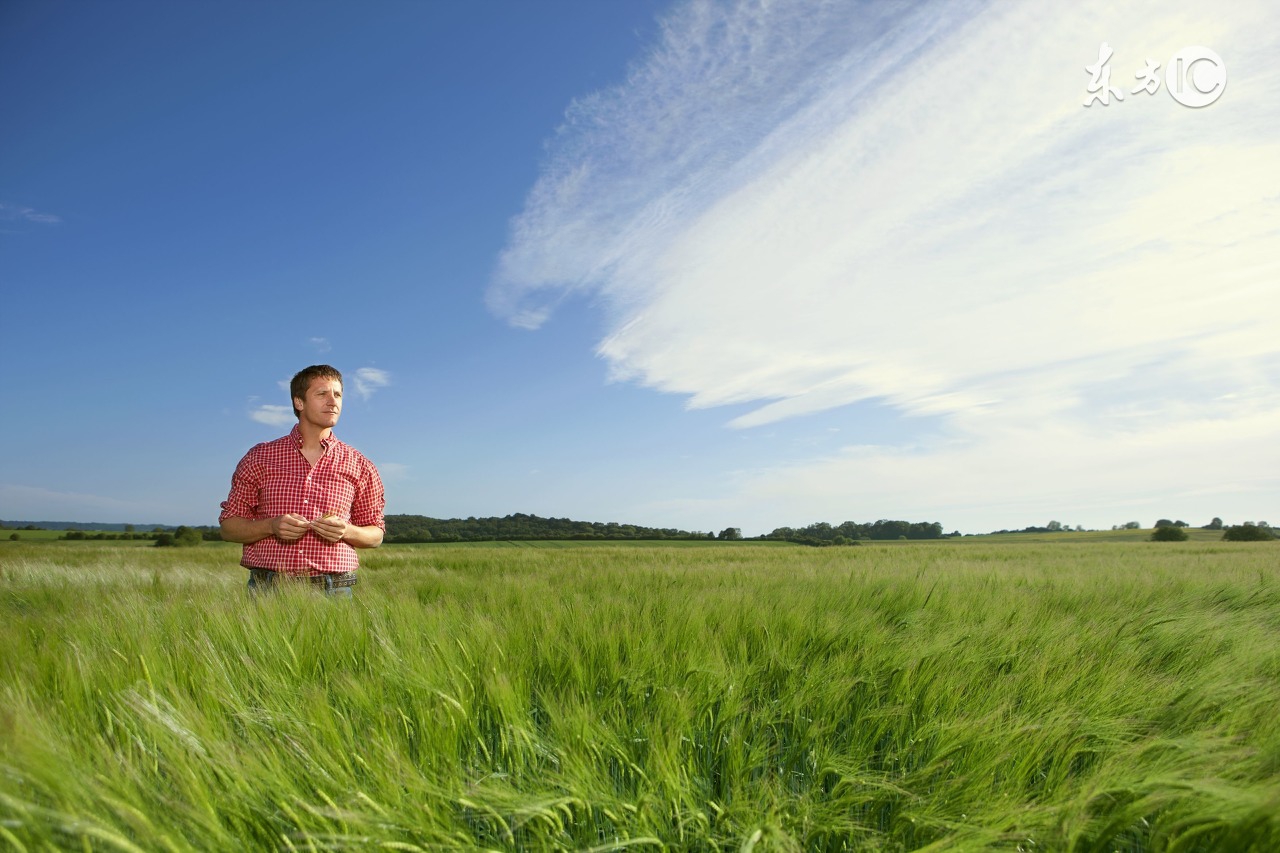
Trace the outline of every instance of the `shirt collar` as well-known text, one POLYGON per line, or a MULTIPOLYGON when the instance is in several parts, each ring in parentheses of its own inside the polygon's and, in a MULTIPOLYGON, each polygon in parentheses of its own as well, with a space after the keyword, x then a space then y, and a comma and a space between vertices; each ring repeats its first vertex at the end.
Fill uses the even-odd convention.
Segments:
MULTIPOLYGON (((304 440, 299 425, 295 424, 290 432, 289 437, 292 441, 299 449, 303 446, 304 440)), ((323 449, 327 450, 331 444, 337 441, 331 431, 328 439, 321 439, 321 445, 323 449)))

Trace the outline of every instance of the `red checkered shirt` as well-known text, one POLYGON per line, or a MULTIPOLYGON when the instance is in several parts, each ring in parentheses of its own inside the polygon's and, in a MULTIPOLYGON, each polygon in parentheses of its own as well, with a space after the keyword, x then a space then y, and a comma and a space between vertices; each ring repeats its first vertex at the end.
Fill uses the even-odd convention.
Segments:
MULTIPOLYGON (((289 435, 254 446, 240 461, 234 473, 228 499, 221 504, 220 522, 231 516, 257 520, 294 512, 312 521, 330 513, 342 517, 347 523, 362 527, 375 525, 384 530, 385 490, 376 467, 358 451, 331 436, 322 442, 322 455, 313 468, 302 454, 303 438, 296 424, 289 435)), ((346 542, 328 543, 310 530, 295 542, 284 542, 273 536, 243 546, 242 566, 300 574, 355 572, 359 564, 356 550, 346 542)))

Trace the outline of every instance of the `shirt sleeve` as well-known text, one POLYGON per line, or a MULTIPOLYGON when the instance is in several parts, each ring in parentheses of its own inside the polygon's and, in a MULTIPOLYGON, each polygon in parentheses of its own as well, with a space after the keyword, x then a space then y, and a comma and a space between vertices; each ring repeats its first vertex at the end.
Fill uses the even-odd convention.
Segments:
POLYGON ((351 523, 359 527, 376 526, 385 532, 385 489, 379 473, 372 462, 362 459, 363 469, 351 509, 351 523))
POLYGON ((261 465, 257 445, 239 461, 232 478, 231 489, 227 499, 221 503, 222 512, 219 517, 219 523, 230 517, 238 517, 252 520, 257 518, 261 485, 261 465))

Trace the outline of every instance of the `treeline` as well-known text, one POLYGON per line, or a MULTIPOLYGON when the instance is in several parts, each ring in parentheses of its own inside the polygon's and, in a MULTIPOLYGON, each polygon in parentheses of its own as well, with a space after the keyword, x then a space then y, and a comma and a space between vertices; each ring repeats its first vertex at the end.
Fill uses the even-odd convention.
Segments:
POLYGON ((132 533, 140 531, 156 532, 167 530, 172 531, 176 527, 169 525, 121 523, 43 521, 12 521, 0 520, 0 530, 26 530, 30 531, 43 530, 73 530, 99 532, 123 532, 132 533))
MULTIPOLYGON (((1028 526, 1019 530, 1005 529, 992 531, 991 535, 1026 533, 1056 533, 1093 532, 1079 525, 1073 527, 1055 520, 1049 522, 1047 526, 1028 526)), ((1173 520, 1166 518, 1159 518, 1151 528, 1157 530, 1163 528, 1186 529, 1192 526, 1184 520, 1173 520)), ((1112 525, 1110 529, 1114 531, 1146 529, 1140 521, 1129 521, 1122 524, 1112 525)), ((1204 530, 1226 530, 1227 526, 1220 517, 1214 517, 1210 522, 1197 528, 1204 530)), ((1236 528, 1245 527, 1271 528, 1267 521, 1254 522, 1246 521, 1239 525, 1232 525, 1236 528)))
POLYGON ((70 529, 65 531, 60 538, 64 540, 83 541, 156 540, 163 535, 162 531, 134 532, 110 532, 99 530, 95 532, 86 530, 70 529))
POLYGON ((685 531, 671 528, 653 528, 628 524, 576 521, 565 518, 544 518, 534 515, 517 513, 499 518, 438 519, 419 515, 386 515, 386 543, 458 542, 521 540, 688 540, 717 538, 711 533, 685 531))
POLYGON ((73 541, 152 540, 159 546, 193 546, 205 541, 217 541, 221 539, 220 528, 212 526, 189 526, 181 525, 174 528, 156 527, 146 532, 131 530, 124 532, 110 532, 103 530, 92 532, 82 529, 67 529, 60 538, 73 541))
MULTIPOLYGON (((825 522, 818 522, 802 528, 781 527, 759 538, 766 540, 781 540, 803 544, 821 546, 855 544, 863 540, 923 540, 944 538, 943 527, 939 522, 912 522, 882 519, 874 522, 862 523, 847 521, 835 526, 825 522)), ((958 531, 945 536, 959 536, 958 531)))
MULTIPOLYGON (((1021 529, 1004 529, 992 531, 990 535, 997 535, 1021 533, 1060 533, 1085 532, 1085 528, 1079 525, 1073 527, 1053 521, 1046 526, 1040 526, 1030 525, 1021 529)), ((1136 530, 1138 526, 1136 522, 1131 522, 1136 530)))

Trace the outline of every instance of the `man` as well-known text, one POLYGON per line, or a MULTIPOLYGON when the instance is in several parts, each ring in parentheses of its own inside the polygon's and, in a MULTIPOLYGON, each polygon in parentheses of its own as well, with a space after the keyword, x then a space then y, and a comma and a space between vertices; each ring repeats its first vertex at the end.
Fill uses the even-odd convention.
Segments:
POLYGON ((251 592, 268 589, 284 579, 306 579, 331 594, 350 596, 358 565, 356 549, 377 547, 383 542, 385 499, 383 484, 375 466, 360 453, 331 435, 342 410, 342 375, 329 365, 312 365, 293 377, 290 390, 297 423, 287 436, 254 446, 239 462, 219 519, 222 539, 244 544, 241 565, 250 571, 248 585, 251 592))

